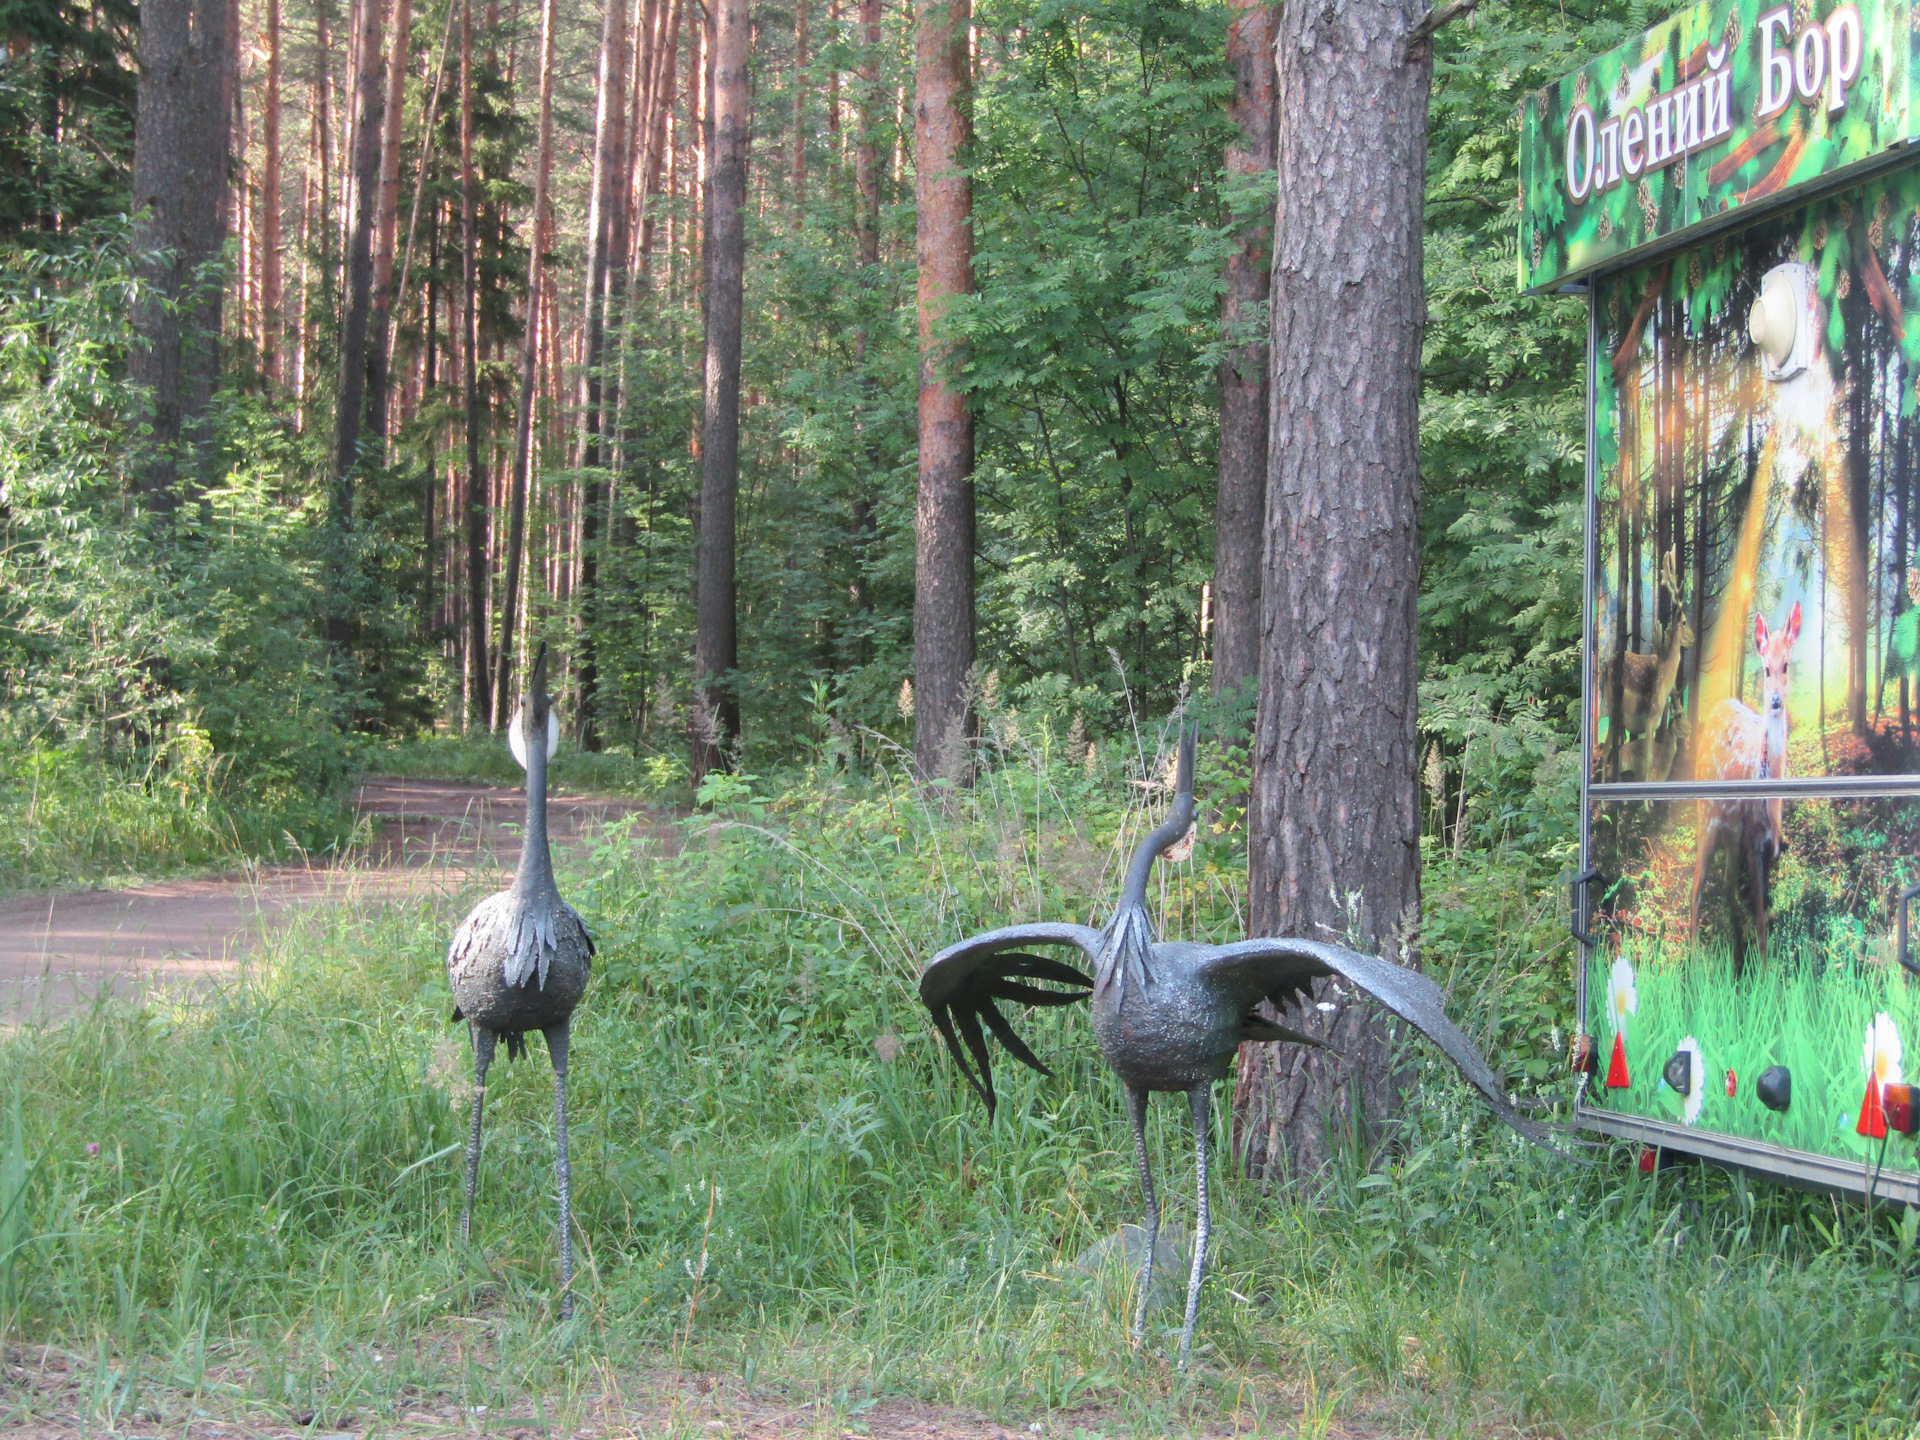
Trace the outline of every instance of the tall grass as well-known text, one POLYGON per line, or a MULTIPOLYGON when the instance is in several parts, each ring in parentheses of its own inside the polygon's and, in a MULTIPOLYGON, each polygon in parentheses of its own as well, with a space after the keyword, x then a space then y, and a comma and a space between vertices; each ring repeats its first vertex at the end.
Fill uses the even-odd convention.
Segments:
MULTIPOLYGON (((669 1363, 789 1386, 843 1407, 884 1392, 981 1407, 1004 1419, 1160 1435, 1219 1423, 1269 1429, 1342 1412, 1432 1434, 1516 1421, 1576 1434, 1900 1434, 1915 1420, 1913 1232, 1713 1175, 1577 1168, 1527 1150, 1493 1125, 1443 1067, 1419 1063, 1396 1159, 1374 1172, 1350 1155, 1312 1202, 1269 1197, 1229 1177, 1217 1181, 1218 1249, 1193 1373, 1171 1371, 1165 1309, 1140 1355, 1126 1348, 1127 1280, 1076 1278, 1070 1262, 1137 1212, 1122 1103, 1078 1014, 1039 1013, 1020 1023, 1055 1078, 1004 1066, 1000 1114, 991 1124, 939 1053, 912 991, 919 958, 975 926, 1037 916, 1102 919, 1114 867, 1144 818, 1108 777, 1055 765, 1037 743, 1004 749, 975 792, 936 810, 887 777, 856 783, 823 766, 778 795, 741 782, 723 814, 696 817, 678 853, 619 826, 562 881, 602 944, 598 975, 577 1021, 571 1076, 581 1319, 555 1323, 550 1083, 543 1059, 494 1069, 473 1249, 456 1242, 467 1044, 447 1022, 444 937, 475 895, 312 914, 282 934, 240 981, 203 1004, 96 1011, 0 1042, 0 1321, 10 1338, 48 1341, 85 1360, 79 1401, 95 1419, 198 1402, 334 1426, 419 1406, 547 1406, 557 1425, 611 1374, 669 1363)), ((1442 970, 1483 1036, 1566 975, 1538 958, 1539 923, 1465 936, 1456 916, 1442 970)), ((1168 931, 1201 937, 1235 928, 1240 892, 1230 841, 1218 838, 1165 876, 1168 931)), ((1176 1218, 1192 1203, 1184 1106, 1160 1104, 1151 1127, 1156 1167, 1176 1218)), ((1498 878, 1481 871, 1435 893, 1493 893, 1498 878)), ((1505 1053, 1516 1080, 1535 1056, 1505 1053)))
POLYGON ((119 764, 73 749, 23 743, 0 725, 0 892, 83 882, 119 881, 336 848, 352 833, 352 818, 341 798, 282 781, 236 782, 196 730, 187 729, 171 744, 137 764, 119 764))

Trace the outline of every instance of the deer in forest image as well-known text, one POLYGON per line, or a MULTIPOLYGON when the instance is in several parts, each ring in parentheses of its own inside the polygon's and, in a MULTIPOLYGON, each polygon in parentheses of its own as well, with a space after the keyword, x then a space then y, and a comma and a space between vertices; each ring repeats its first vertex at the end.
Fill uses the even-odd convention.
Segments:
MULTIPOLYGON (((1768 885, 1771 868, 1784 848, 1780 797, 1747 800, 1709 799, 1699 800, 1695 863, 1690 899, 1689 939, 1698 935, 1700 899, 1709 862, 1722 848, 1728 852, 1724 893, 1728 908, 1734 974, 1738 977, 1745 965, 1745 928, 1751 929, 1759 954, 1765 956, 1768 943, 1768 885), (1739 891, 1745 889, 1747 916, 1740 914, 1739 891)), ((1788 702, 1790 653, 1801 629, 1801 605, 1794 603, 1783 627, 1770 631, 1763 613, 1755 616, 1754 645, 1762 663, 1762 696, 1758 711, 1734 696, 1721 700, 1707 716, 1696 746, 1694 770, 1696 780, 1748 781, 1785 778, 1787 771, 1787 744, 1791 726, 1788 702)))

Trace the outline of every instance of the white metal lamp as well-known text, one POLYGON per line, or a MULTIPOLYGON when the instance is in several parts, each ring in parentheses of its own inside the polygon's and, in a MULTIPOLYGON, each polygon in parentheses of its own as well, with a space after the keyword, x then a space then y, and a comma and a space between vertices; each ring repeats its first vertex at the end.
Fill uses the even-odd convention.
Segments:
POLYGON ((1758 295, 1749 312, 1748 335, 1761 352, 1763 373, 1772 381, 1785 381, 1805 371, 1813 358, 1818 332, 1816 291, 1811 267, 1799 262, 1787 262, 1774 266, 1763 278, 1758 295))

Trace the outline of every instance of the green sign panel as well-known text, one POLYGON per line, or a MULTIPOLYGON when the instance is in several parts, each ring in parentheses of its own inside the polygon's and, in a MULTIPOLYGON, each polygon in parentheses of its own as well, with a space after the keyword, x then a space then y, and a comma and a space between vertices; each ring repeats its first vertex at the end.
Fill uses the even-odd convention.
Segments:
POLYGON ((1876 161, 1920 135, 1920 100, 1912 92, 1920 44, 1915 12, 1905 0, 1795 0, 1706 0, 1527 99, 1522 124, 1519 279, 1522 290, 1537 288, 1614 264, 1630 253, 1708 225, 1740 207, 1772 202, 1795 188, 1876 161))

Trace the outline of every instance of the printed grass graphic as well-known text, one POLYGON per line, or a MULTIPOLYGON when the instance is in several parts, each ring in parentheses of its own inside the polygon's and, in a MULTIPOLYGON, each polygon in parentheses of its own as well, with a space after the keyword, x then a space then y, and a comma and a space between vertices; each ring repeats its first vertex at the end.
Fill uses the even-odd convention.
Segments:
POLYGON ((1662 1078, 1662 1069, 1688 1036, 1698 1037, 1705 1080, 1703 1102, 1693 1128, 1759 1140, 1893 1171, 1916 1170, 1915 1143, 1896 1133, 1883 1142, 1856 1134, 1866 1083, 1862 1044, 1877 1014, 1886 1013, 1903 1039, 1920 1036, 1920 986, 1895 964, 1837 957, 1831 946, 1792 926, 1775 929, 1769 959, 1735 980, 1728 946, 1630 934, 1596 951, 1588 967, 1589 1022, 1601 1055, 1611 1052, 1615 1034, 1603 1002, 1614 959, 1624 957, 1633 968, 1638 1004, 1622 1028, 1631 1088, 1609 1091, 1597 1075, 1588 1102, 1613 1112, 1679 1124, 1685 1101, 1662 1078), (1786 1065, 1792 1074, 1792 1104, 1784 1115, 1768 1111, 1755 1094, 1755 1081, 1771 1065, 1786 1065), (1728 1070, 1735 1072, 1734 1094, 1727 1094, 1728 1070))

